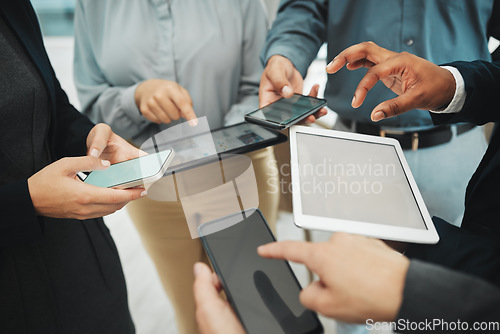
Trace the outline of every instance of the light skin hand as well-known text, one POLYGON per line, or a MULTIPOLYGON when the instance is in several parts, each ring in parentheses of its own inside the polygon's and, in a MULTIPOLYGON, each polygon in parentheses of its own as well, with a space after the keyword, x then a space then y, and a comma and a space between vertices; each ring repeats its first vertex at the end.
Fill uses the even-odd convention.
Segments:
MULTIPOLYGON (((286 98, 290 98, 295 93, 302 94, 303 88, 303 78, 289 59, 279 55, 273 55, 268 61, 261 78, 259 89, 259 106, 263 107, 283 97, 286 98)), ((305 124, 314 123, 316 119, 327 114, 324 108, 303 120, 300 124, 305 124)), ((319 85, 314 85, 309 95, 317 97, 319 85)))
POLYGON ((194 267, 195 281, 193 287, 196 306, 196 319, 201 334, 213 334, 226 333, 243 334, 245 331, 228 302, 220 297, 221 285, 218 278, 205 263, 196 263, 194 267))
POLYGON ((274 55, 269 59, 261 77, 259 89, 259 104, 261 108, 283 97, 286 98, 292 97, 295 92, 301 94, 303 89, 303 78, 289 59, 279 55, 274 55))
POLYGON ((336 73, 345 65, 351 71, 365 66, 368 70, 358 85, 351 104, 355 109, 362 105, 368 92, 379 80, 399 96, 395 98, 381 103, 373 109, 371 116, 372 120, 376 121, 395 116, 413 109, 436 110, 447 106, 453 98, 455 91, 455 81, 453 75, 448 71, 428 61, 406 52, 398 53, 387 50, 371 42, 365 42, 350 47, 341 52, 325 69, 330 74, 336 73))
POLYGON ((58 218, 86 219, 100 217, 110 214, 120 209, 128 202, 145 195, 144 189, 132 189, 122 190, 103 188, 83 183, 76 174, 81 171, 88 171, 104 169, 110 165, 109 161, 90 156, 63 158, 47 166, 28 179, 28 186, 33 205, 37 214, 43 216, 58 218))
POLYGON ((327 243, 316 243, 293 241, 286 241, 273 243, 259 247, 258 252, 261 256, 269 258, 283 259, 304 264, 312 271, 318 275, 319 279, 303 289, 300 295, 300 301, 306 307, 329 317, 344 321, 356 323, 364 323, 368 318, 377 321, 393 321, 396 317, 402 302, 405 278, 409 265, 409 260, 391 249, 381 241, 374 239, 342 233, 335 233, 327 243))
POLYGON ((113 132, 107 124, 99 123, 89 132, 86 142, 87 146, 87 155, 106 160, 113 164, 146 155, 146 153, 138 149, 113 132))
POLYGON ((144 117, 152 122, 159 124, 163 123, 167 123, 183 118, 189 121, 192 126, 197 126, 197 117, 193 109, 193 104, 190 95, 187 90, 175 82, 161 79, 149 79, 138 85, 135 92, 135 101, 139 109, 144 117))

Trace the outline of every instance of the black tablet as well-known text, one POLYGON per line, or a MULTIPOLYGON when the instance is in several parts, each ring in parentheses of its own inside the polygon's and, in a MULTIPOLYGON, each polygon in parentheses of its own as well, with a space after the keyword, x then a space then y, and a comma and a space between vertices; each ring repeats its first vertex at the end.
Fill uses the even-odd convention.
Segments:
POLYGON ((244 123, 240 123, 231 126, 219 128, 208 133, 202 133, 180 139, 176 139, 162 142, 157 144, 156 150, 161 150, 165 148, 172 148, 176 151, 176 156, 167 171, 165 175, 194 167, 211 161, 218 158, 220 154, 243 154, 247 153, 287 141, 288 137, 281 133, 255 124, 244 123))

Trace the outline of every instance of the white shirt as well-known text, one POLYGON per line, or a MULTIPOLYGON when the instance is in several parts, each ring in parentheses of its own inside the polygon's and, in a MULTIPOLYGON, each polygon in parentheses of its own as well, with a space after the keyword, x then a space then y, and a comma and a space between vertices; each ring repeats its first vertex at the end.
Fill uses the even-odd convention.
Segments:
POLYGON ((431 112, 436 113, 458 113, 462 108, 465 102, 466 96, 465 88, 465 84, 462 76, 459 71, 455 68, 450 66, 442 66, 442 68, 446 69, 451 72, 455 80, 456 86, 454 96, 452 100, 447 107, 443 110, 438 111, 434 110, 430 110, 431 112))

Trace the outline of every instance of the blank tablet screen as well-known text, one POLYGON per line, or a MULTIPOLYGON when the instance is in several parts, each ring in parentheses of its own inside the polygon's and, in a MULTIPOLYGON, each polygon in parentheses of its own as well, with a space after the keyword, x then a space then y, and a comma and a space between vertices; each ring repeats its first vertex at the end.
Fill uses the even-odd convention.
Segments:
POLYGON ((394 146, 387 144, 373 143, 349 139, 327 137, 318 135, 297 133, 297 147, 299 182, 303 214, 322 217, 413 228, 426 230, 426 226, 394 146))

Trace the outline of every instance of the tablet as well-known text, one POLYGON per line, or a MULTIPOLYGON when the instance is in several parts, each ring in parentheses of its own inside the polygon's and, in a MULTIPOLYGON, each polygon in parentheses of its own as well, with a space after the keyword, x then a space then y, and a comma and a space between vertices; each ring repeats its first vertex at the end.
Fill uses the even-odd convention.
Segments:
POLYGON ((300 126, 295 126, 290 129, 291 169, 294 218, 296 226, 305 228, 329 231, 339 231, 364 235, 382 239, 420 243, 437 243, 439 238, 421 195, 415 182, 398 141, 394 139, 300 126))
MULTIPOLYGON (((192 168, 217 159, 220 154, 242 154, 246 153, 284 142, 288 139, 285 135, 279 132, 268 129, 258 125, 246 123, 240 123, 230 126, 217 129, 210 132, 199 133, 195 135, 169 141, 163 140, 161 144, 157 144, 156 150, 161 150, 165 148, 172 148, 176 151, 176 156, 165 174, 169 174, 192 168)), ((146 147, 145 150, 151 149, 146 147)))

